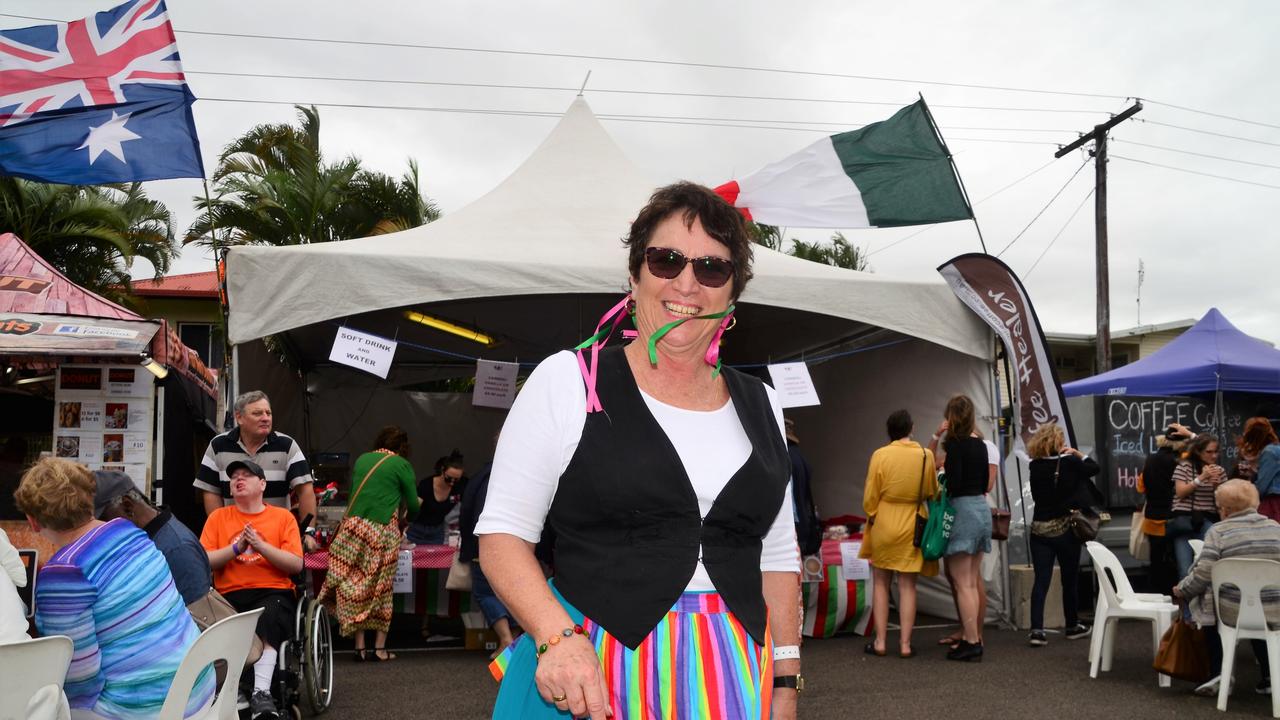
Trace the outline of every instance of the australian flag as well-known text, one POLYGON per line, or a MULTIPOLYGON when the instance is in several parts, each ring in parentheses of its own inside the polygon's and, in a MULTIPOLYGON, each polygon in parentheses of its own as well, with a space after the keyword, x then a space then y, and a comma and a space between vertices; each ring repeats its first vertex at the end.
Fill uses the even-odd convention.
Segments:
POLYGON ((94 184, 205 176, 190 106, 195 100, 185 81, 174 35, 163 0, 134 0, 83 20, 0 31, 0 174, 53 183, 94 184))

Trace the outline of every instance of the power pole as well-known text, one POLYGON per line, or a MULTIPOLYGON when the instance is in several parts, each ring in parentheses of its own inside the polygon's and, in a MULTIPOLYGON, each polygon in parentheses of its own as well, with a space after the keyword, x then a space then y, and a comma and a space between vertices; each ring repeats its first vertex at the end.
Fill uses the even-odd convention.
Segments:
POLYGON ((1092 131, 1057 151, 1053 157, 1059 158, 1091 141, 1094 142, 1093 156, 1095 161, 1095 248, 1097 297, 1096 372, 1101 373, 1111 369, 1108 245, 1107 223, 1106 166, 1107 134, 1109 130, 1139 112, 1144 107, 1138 100, 1129 108, 1102 124, 1095 126, 1092 131))
POLYGON ((1141 292, 1145 277, 1145 267, 1142 259, 1140 257, 1138 268, 1137 297, 1137 325, 1141 327, 1141 292))

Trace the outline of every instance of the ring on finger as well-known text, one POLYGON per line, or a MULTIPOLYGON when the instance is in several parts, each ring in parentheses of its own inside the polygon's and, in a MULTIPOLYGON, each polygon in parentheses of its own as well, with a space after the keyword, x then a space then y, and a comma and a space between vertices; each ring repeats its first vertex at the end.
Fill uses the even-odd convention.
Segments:
POLYGON ((563 702, 567 701, 567 694, 565 695, 554 695, 550 698, 555 702, 563 702))

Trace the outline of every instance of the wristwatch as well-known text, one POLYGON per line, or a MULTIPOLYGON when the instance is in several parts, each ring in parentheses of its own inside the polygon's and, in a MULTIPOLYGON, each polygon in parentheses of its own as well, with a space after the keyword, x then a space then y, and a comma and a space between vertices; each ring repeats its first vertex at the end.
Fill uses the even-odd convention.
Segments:
POLYGON ((787 688, 794 689, 798 692, 803 691, 805 685, 803 676, 798 674, 793 675, 786 675, 774 676, 773 688, 787 688))

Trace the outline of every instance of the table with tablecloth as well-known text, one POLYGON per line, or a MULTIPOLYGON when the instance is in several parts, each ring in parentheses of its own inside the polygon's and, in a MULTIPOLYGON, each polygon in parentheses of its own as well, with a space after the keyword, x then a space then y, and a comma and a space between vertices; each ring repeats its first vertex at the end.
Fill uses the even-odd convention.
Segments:
MULTIPOLYGON (((445 583, 451 566, 458 549, 447 545, 417 545, 411 550, 413 571, 412 592, 393 594, 393 612, 420 615, 434 615, 450 617, 457 617, 474 609, 470 593, 446 590, 445 583)), ((313 592, 318 594, 326 577, 329 559, 327 549, 304 554, 304 568, 308 573, 313 592)))
POLYGON ((821 562, 820 580, 801 583, 804 608, 803 634, 807 637, 822 638, 850 632, 865 635, 871 618, 871 601, 872 583, 869 573, 866 579, 847 579, 844 574, 841 545, 848 545, 848 551, 856 554, 856 548, 862 541, 862 534, 855 534, 844 540, 824 540, 819 557, 821 562))

